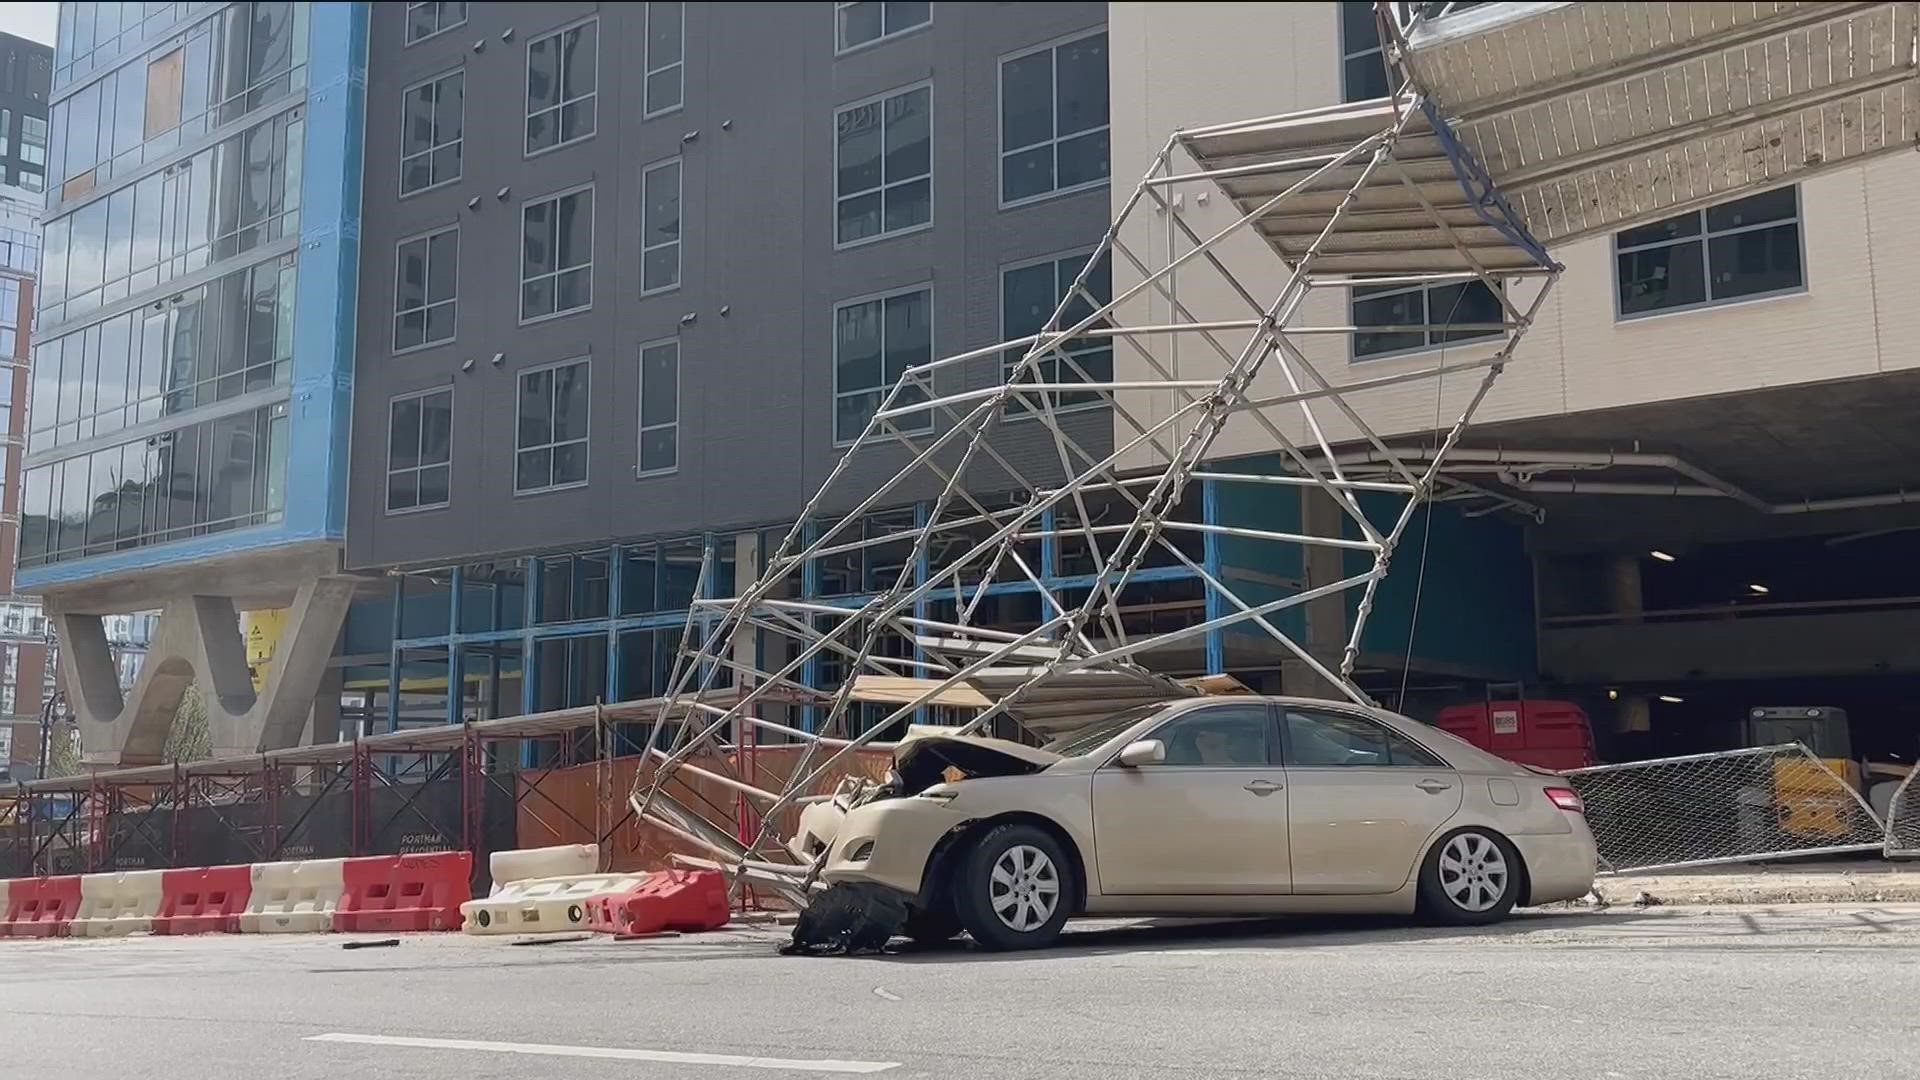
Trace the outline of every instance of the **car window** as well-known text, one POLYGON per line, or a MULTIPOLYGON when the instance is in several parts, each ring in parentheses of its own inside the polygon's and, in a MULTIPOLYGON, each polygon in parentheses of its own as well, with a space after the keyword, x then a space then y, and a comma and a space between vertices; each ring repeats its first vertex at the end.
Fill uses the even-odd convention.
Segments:
POLYGON ((1066 757, 1080 757, 1098 749, 1127 729, 1166 707, 1165 702, 1133 707, 1096 722, 1044 747, 1048 751, 1066 757))
POLYGON ((1385 766, 1445 768, 1444 763, 1409 739, 1383 725, 1362 718, 1336 713, 1313 712, 1288 709, 1285 718, 1287 737, 1287 765, 1299 767, 1385 766))
POLYGON ((1154 731, 1151 737, 1162 741, 1167 750, 1163 766, 1262 767, 1270 764, 1269 744, 1271 717, 1265 704, 1237 704, 1197 708, 1185 713, 1154 731))

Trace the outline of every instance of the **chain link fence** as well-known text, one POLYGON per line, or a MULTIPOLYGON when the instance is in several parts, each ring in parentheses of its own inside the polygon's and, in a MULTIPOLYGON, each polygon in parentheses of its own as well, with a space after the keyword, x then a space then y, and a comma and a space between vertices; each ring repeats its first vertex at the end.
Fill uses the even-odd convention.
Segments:
POLYGON ((1920 768, 1916 768, 1903 781, 1891 799, 1886 814, 1884 852, 1889 858, 1920 858, 1920 784, 1915 783, 1916 778, 1920 778, 1920 768))
MULTIPOLYGON (((1752 861, 1798 855, 1880 850, 1891 843, 1892 829, 1884 827, 1848 782, 1799 743, 1572 770, 1565 774, 1586 804, 1586 818, 1596 840, 1603 870, 1615 873, 1752 861)), ((1920 827, 1920 806, 1906 813, 1920 827)))

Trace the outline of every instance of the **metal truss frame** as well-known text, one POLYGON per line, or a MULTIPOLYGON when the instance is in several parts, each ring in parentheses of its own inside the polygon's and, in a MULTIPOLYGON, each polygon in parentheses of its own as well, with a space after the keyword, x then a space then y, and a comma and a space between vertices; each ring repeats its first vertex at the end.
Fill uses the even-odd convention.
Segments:
POLYGON ((743 595, 697 602, 630 801, 642 819, 715 856, 740 879, 784 878, 786 851, 773 840, 782 810, 823 795, 816 789, 849 754, 982 673, 1018 674, 1019 684, 963 724, 966 732, 1009 717, 1034 690, 1076 674, 1098 673, 1177 697, 1194 692, 1143 667, 1142 654, 1229 628, 1260 633, 1355 702, 1370 700, 1351 678, 1379 586, 1421 503, 1465 488, 1441 481, 1441 468, 1541 307, 1561 269, 1507 222, 1494 223, 1469 181, 1473 164, 1438 136, 1433 118, 1408 89, 1363 113, 1338 109, 1282 118, 1180 132, 1166 142, 1039 333, 907 368, 743 595), (1293 548, 1365 553, 1368 569, 1274 599, 1248 600, 1175 543, 1183 531, 1293 548), (1479 284, 1499 303, 1497 322, 1357 326, 1310 319, 1308 299, 1332 289, 1345 301, 1354 287, 1479 284), (1336 529, 1288 531, 1176 520, 1172 510, 1193 480, 1314 490, 1341 511, 1336 529), (1397 456, 1364 419, 1355 397, 1472 372, 1478 384, 1417 465, 1397 456), (1170 557, 1200 578, 1218 601, 1205 620, 1172 631, 1129 637, 1119 598, 1150 554, 1170 557), (852 608, 775 598, 779 584, 822 556, 912 543, 893 585, 852 608), (1499 334, 1369 376, 1326 372, 1310 357, 1309 336, 1365 333, 1499 334), (748 743, 756 732, 807 743, 798 767, 780 792, 687 764, 695 753, 748 743), (1352 590, 1361 593, 1337 667, 1278 626, 1278 613, 1352 590), (759 828, 737 839, 663 790, 681 769, 735 790, 758 810, 759 828), (1083 600, 1055 593, 1021 551, 1021 544, 1083 542, 1100 568, 1083 600), (1009 569, 1040 593, 1040 623, 1019 633, 980 625, 980 600, 1009 569), (1255 423, 1284 464, 1264 472, 1218 471, 1205 462, 1229 420, 1255 423), (1285 283, 1265 302, 1221 258, 1221 244, 1252 231, 1280 255, 1285 283), (848 722, 859 676, 916 677, 921 690, 862 732, 848 722), (912 481, 939 485, 929 511, 913 529, 867 537, 860 521, 912 481), (1213 274, 1249 311, 1243 319, 1199 319, 1171 286, 1174 274, 1213 274), (1054 460, 1046 476, 1018 467, 997 438, 1014 410, 1043 426, 1054 460), (1203 237, 1172 209, 1176 194, 1198 184, 1236 199, 1232 224, 1203 237), (1188 249, 1155 267, 1121 238, 1128 221, 1150 214, 1182 230, 1188 249), (1358 479, 1341 463, 1320 410, 1333 409, 1388 465, 1385 479, 1358 479), (1091 399, 1110 410, 1116 428, 1110 453, 1088 449, 1061 414, 1091 399), (755 703, 781 689, 822 700, 806 732, 755 716, 755 703), (1129 379, 1092 371, 1079 360, 1091 342, 1124 347, 1147 376, 1129 379), (1193 341, 1220 363, 1217 376, 1181 378, 1165 358, 1166 343, 1193 341), (1105 299, 1089 288, 1095 266, 1108 257, 1124 261, 1139 279, 1105 299), (786 639, 785 661, 760 667, 736 658, 740 636, 786 639), (829 656, 847 664, 845 683, 825 693, 803 682, 811 661, 829 656), (1125 525, 1091 525, 1090 495, 1121 498, 1134 515, 1125 525), (937 540, 958 541, 965 551, 916 583, 915 569, 937 540), (1122 324, 1121 312, 1154 296, 1175 319, 1122 324), (1370 518, 1361 501, 1386 494, 1403 500, 1389 524, 1370 518), (982 361, 1002 373, 986 387, 952 388, 982 361), (896 461, 886 450, 908 456, 877 485, 854 466, 896 461), (1518 304, 1505 285, 1514 278, 1539 279, 1538 292, 1518 304), (1141 416, 1142 394, 1172 401, 1164 417, 1141 416), (1016 488, 1015 505, 991 509, 978 495, 1016 488), (1260 153, 1224 157, 1217 144, 1235 142, 1260 144, 1260 153), (1305 439, 1290 435, 1273 417, 1297 411, 1305 439), (912 657, 883 655, 883 639, 913 643, 912 657), (1071 523, 1046 528, 1053 507, 1075 511, 1071 523), (928 617, 934 599, 952 601, 952 619, 928 617), (1134 475, 1122 464, 1148 454, 1158 464, 1134 475), (1361 137, 1327 148, 1356 124, 1373 126, 1361 137), (1384 192, 1396 212, 1379 214, 1384 192))

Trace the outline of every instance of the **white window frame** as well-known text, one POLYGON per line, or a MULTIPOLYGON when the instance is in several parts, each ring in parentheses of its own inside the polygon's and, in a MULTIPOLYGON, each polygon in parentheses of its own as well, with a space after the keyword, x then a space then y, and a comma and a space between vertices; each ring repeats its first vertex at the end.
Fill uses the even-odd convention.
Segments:
POLYGON ((681 455, 680 433, 684 378, 683 347, 680 339, 676 336, 641 343, 638 349, 638 376, 639 394, 636 401, 636 479, 670 475, 678 472, 681 455), (645 381, 646 375, 645 354, 650 350, 668 345, 674 346, 675 390, 673 417, 671 422, 648 425, 644 421, 645 381), (666 468, 650 469, 644 468, 644 447, 646 434, 672 427, 674 439, 674 465, 666 468))
POLYGON ((654 68, 650 54, 651 22, 654 0, 642 0, 645 5, 642 40, 643 48, 643 67, 641 89, 643 113, 642 119, 647 120, 671 114, 685 107, 687 92, 685 69, 688 5, 682 0, 659 0, 659 2, 678 2, 681 10, 679 59, 654 68), (680 74, 680 99, 672 105, 653 110, 646 100, 648 87, 654 75, 663 73, 678 67, 680 74))
POLYGON ((1610 274, 1615 322, 1627 322, 1805 294, 1810 288, 1807 263, 1807 234, 1801 184, 1781 185, 1794 193, 1794 210, 1791 216, 1761 223, 1711 230, 1705 216, 1710 211, 1781 189, 1777 187, 1700 207, 1686 213, 1671 215, 1659 221, 1692 215, 1699 219, 1700 231, 1690 236, 1620 247, 1618 231, 1613 234, 1610 255, 1610 274), (1723 298, 1715 298, 1710 244, 1713 239, 1778 228, 1792 226, 1799 236, 1799 285, 1723 298), (1621 307, 1619 255, 1681 246, 1696 243, 1701 249, 1705 299, 1695 303, 1626 314, 1621 307))
POLYGON ((885 6, 882 2, 882 32, 878 37, 855 44, 848 44, 845 39, 844 28, 844 14, 846 10, 855 6, 858 0, 836 0, 833 23, 836 56, 849 55, 928 28, 933 24, 933 4, 929 2, 927 18, 923 21, 902 29, 889 32, 885 28, 885 6))
MULTIPOLYGON (((995 281, 1001 341, 1013 340, 1006 323, 1005 276, 1009 273, 1042 265, 1055 266, 1056 289, 1061 295, 1055 298, 1056 310, 1065 293, 1059 284, 1057 263, 1072 258, 1083 263, 1100 251, 1096 248, 1072 249, 1003 264, 998 269, 995 281)), ((1013 422, 1040 417, 1044 413, 1037 403, 1030 404, 1018 397, 1009 399, 1009 407, 1018 403, 1019 407, 1003 409, 1002 422, 1013 422)), ((1054 404, 1051 411, 1054 416, 1107 408, 1109 403, 1102 398, 1089 401, 1066 405, 1054 404)), ((999 360, 1000 366, 998 377, 1003 384, 1011 373, 1006 359, 1009 352, 1018 351, 1023 359, 1027 348, 1001 352, 999 360)), ((1026 391, 1027 399, 1055 396, 1072 391, 1026 391)), ((1107 339, 1109 348, 1117 355, 1116 339, 1107 339)), ((1051 358, 1058 372, 1062 360, 1056 355, 1051 358)), ((1039 362, 1043 364, 1049 363, 1050 357, 1042 356, 1039 362)), ((1065 377, 1058 377, 1047 381, 1066 382, 1065 377)), ((1065 285, 1072 286, 1071 279, 1065 285)))
POLYGON ((396 180, 400 198, 407 198, 457 182, 464 177, 464 66, 459 66, 417 81, 403 88, 401 94, 400 169, 396 180), (435 102, 434 125, 438 127, 440 100, 438 83, 457 75, 462 78, 461 137, 443 143, 430 145, 426 150, 410 154, 406 153, 407 95, 427 85, 435 85, 435 102), (431 157, 437 150, 456 145, 460 147, 460 169, 454 176, 410 191, 405 188, 406 166, 411 159, 422 157, 431 157))
MULTIPOLYGON (((453 434, 451 420, 453 414, 455 388, 451 383, 421 390, 395 395, 389 399, 386 435, 386 479, 382 494, 386 516, 399 516, 444 509, 451 504, 451 471, 453 434), (442 394, 447 395, 449 416, 448 457, 444 464, 448 471, 448 498, 444 501, 431 504, 416 503, 414 506, 396 509, 391 506, 392 478, 399 473, 414 473, 417 493, 419 474, 428 468, 438 468, 443 463, 425 464, 396 469, 393 464, 392 454, 393 410, 397 404, 410 400, 422 400, 442 394)), ((421 428, 416 434, 416 444, 424 439, 424 414, 423 410, 421 428)))
MULTIPOLYGON (((841 398, 880 391, 883 405, 885 397, 892 384, 886 380, 886 351, 884 301, 891 298, 923 292, 927 293, 929 340, 934 359, 939 359, 934 284, 929 280, 845 299, 835 303, 829 325, 833 396, 829 422, 835 448, 851 447, 860 436, 844 439, 839 436, 837 425, 841 398), (838 314, 843 309, 876 301, 882 302, 880 363, 882 382, 876 387, 844 391, 840 384, 838 314)), ((908 427, 897 418, 893 426, 903 434, 924 434, 934 430, 933 407, 930 403, 926 409, 928 422, 920 428, 908 427)))
MULTIPOLYGON (((512 477, 515 497, 546 494, 552 492, 580 489, 588 486, 591 478, 591 417, 592 383, 591 354, 584 354, 546 364, 525 368, 516 373, 514 405, 515 434, 512 477), (531 446, 521 446, 518 441, 518 418, 525 377, 543 372, 553 372, 578 364, 587 370, 587 433, 581 438, 562 441, 552 441, 554 410, 557 406, 558 394, 554 394, 549 409, 550 442, 531 446), (523 452, 545 449, 549 451, 577 444, 587 447, 586 474, 578 481, 524 489, 519 486, 518 461, 523 452)), ((549 479, 553 475, 550 464, 549 479)))
POLYGON ((934 223, 934 157, 937 144, 931 79, 899 87, 836 107, 834 114, 834 187, 832 233, 836 250, 844 250, 931 229, 934 223), (885 177, 885 102, 896 97, 923 90, 927 91, 927 112, 929 132, 928 167, 924 177, 928 185, 928 221, 892 231, 885 229, 885 193, 892 188, 918 182, 921 176, 894 181, 885 177), (840 159, 839 120, 845 112, 876 103, 881 105, 881 179, 877 186, 849 194, 840 192, 838 186, 840 159), (881 230, 871 236, 844 242, 839 240, 839 213, 842 202, 876 192, 881 194, 881 230))
MULTIPOLYGON (((1364 364, 1379 360, 1403 357, 1502 340, 1508 336, 1505 331, 1484 331, 1446 341, 1433 341, 1435 334, 1460 332, 1447 329, 1444 315, 1435 317, 1432 291, 1458 285, 1468 288, 1482 279, 1473 278, 1465 280, 1398 286, 1363 295, 1350 286, 1347 290, 1349 320, 1358 325, 1352 314, 1357 302, 1419 292, 1423 294, 1424 344, 1391 350, 1361 354, 1355 347, 1355 334, 1347 334, 1348 359, 1350 364, 1364 364)), ((1507 320, 1504 306, 1501 311, 1501 321, 1507 320)), ((1498 291, 1498 284, 1489 287, 1498 291)))
POLYGON ((438 227, 405 237, 396 242, 394 296, 392 319, 392 351, 395 356, 405 355, 452 343, 457 340, 459 283, 458 264, 458 246, 461 240, 459 223, 438 227), (434 307, 453 306, 455 327, 453 334, 444 339, 429 341, 425 339, 425 325, 423 321, 423 343, 402 348, 398 343, 400 317, 407 311, 417 310, 423 313, 424 320, 434 307), (402 253, 407 244, 417 242, 426 242, 426 279, 423 285, 422 307, 403 310, 400 306, 401 273, 403 264, 402 253), (456 239, 456 256, 454 270, 454 288, 452 297, 436 304, 429 299, 434 271, 431 254, 433 237, 452 232, 456 239))
POLYGON ((640 295, 646 297, 668 293, 681 288, 684 269, 684 244, 687 220, 685 200, 685 166, 683 157, 677 156, 643 167, 640 188, 641 214, 641 256, 639 265, 641 286, 640 295), (648 177, 658 171, 670 167, 679 168, 677 200, 680 210, 679 235, 672 241, 649 244, 647 188, 648 177), (669 247, 674 249, 675 267, 672 284, 650 288, 646 287, 645 270, 647 255, 669 247))
MULTIPOLYGON (((1047 141, 1011 148, 1005 146, 1005 64, 1046 51, 1052 51, 1084 39, 1108 34, 1108 27, 1103 25, 999 56, 995 68, 996 94, 996 141, 1000 149, 996 159, 995 183, 998 206, 1002 210, 1025 206, 1057 197, 1109 187, 1111 182, 1111 156, 1108 176, 1069 187, 1056 187, 1046 192, 1010 200, 1006 199, 1004 162, 1010 156, 1048 145, 1054 147, 1056 184, 1058 179, 1058 144, 1063 141, 1058 129, 1059 107, 1058 56, 1054 57, 1054 70, 1052 110, 1054 133, 1047 141)), ((1093 128, 1073 133, 1066 138, 1078 138, 1104 130, 1109 132, 1111 154, 1111 77, 1109 78, 1109 121, 1105 128, 1093 128)), ((1111 37, 1107 48, 1111 57, 1111 37)))
POLYGON ((597 225, 597 196, 589 199, 588 243, 589 247, 587 261, 579 267, 559 267, 557 203, 565 197, 583 192, 595 195, 595 183, 589 182, 524 200, 521 204, 521 221, 515 238, 519 249, 519 325, 529 325, 592 310, 595 301, 594 274, 594 248, 596 244, 595 230, 597 225), (528 282, 524 238, 524 219, 528 207, 551 201, 555 204, 555 271, 540 276, 554 280, 556 311, 529 318, 524 312, 525 287, 528 282), (558 309, 557 281, 560 275, 583 267, 587 271, 589 298, 586 304, 576 308, 558 309))
MULTIPOLYGON (((598 107, 598 88, 602 72, 600 46, 602 38, 599 16, 595 14, 578 19, 529 39, 525 50, 520 94, 525 114, 521 134, 521 146, 524 159, 536 157, 587 141, 598 134, 601 111, 598 107), (571 31, 596 24, 594 60, 595 84, 592 91, 571 99, 564 98, 566 75, 563 59, 556 85, 556 91, 562 95, 554 105, 535 111, 527 97, 527 81, 531 77, 532 45, 552 38, 556 39, 571 31), (595 130, 536 149, 529 149, 530 125, 536 115, 553 114, 558 135, 560 115, 565 107, 590 99, 594 102, 595 130)), ((556 51, 556 59, 563 56, 556 51)))
MULTIPOLYGON (((463 16, 457 21, 440 25, 433 31, 418 38, 409 38, 408 33, 412 24, 413 11, 428 4, 409 0, 403 12, 403 47, 408 47, 431 39, 451 30, 467 24, 471 16, 471 3, 465 4, 463 16)), ((437 16, 441 10, 438 3, 434 3, 437 16)))

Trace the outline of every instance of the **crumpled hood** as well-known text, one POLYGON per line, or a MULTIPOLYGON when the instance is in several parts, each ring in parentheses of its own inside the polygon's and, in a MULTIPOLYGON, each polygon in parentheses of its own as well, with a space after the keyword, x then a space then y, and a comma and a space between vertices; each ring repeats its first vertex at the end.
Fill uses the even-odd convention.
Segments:
POLYGON ((974 734, 960 735, 953 728, 929 725, 912 725, 894 749, 895 766, 903 781, 903 794, 914 794, 939 781, 940 775, 950 767, 972 776, 1000 776, 1023 775, 1039 771, 1061 760, 1061 755, 1013 741, 974 734))

